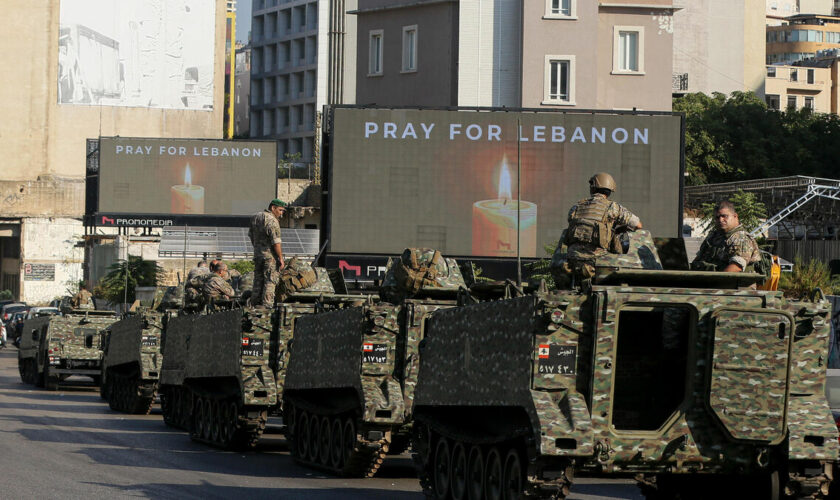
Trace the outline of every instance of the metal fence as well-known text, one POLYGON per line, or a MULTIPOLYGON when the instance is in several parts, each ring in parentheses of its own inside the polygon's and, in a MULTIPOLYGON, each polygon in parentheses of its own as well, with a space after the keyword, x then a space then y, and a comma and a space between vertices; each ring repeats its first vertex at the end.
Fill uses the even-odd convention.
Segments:
POLYGON ((787 260, 793 262, 797 256, 805 262, 812 259, 816 259, 828 264, 834 274, 840 273, 840 241, 836 240, 801 240, 782 239, 774 241, 774 253, 787 260))

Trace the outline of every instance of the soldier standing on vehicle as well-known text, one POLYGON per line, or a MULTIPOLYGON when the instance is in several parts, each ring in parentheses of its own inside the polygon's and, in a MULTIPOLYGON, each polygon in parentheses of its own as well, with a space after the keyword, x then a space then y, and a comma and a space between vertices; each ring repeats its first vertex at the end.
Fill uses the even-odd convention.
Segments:
POLYGON ((690 266, 694 270, 733 272, 753 272, 757 263, 761 260, 759 248, 755 240, 740 224, 739 217, 733 204, 728 201, 722 201, 716 205, 714 215, 714 223, 716 227, 704 240, 697 255, 690 266))
POLYGON ((80 284, 80 290, 74 296, 72 300, 72 304, 74 308, 81 309, 93 309, 94 305, 92 295, 87 289, 86 284, 80 284))
POLYGON ((210 304, 229 303, 236 293, 224 278, 227 272, 227 264, 220 262, 215 265, 215 270, 209 277, 205 279, 202 290, 206 304, 210 304))
POLYGON ((275 290, 280 278, 279 271, 285 267, 283 259, 279 220, 285 212, 286 203, 278 199, 273 199, 267 209, 254 215, 251 220, 249 234, 254 250, 254 284, 251 299, 252 305, 261 305, 265 307, 274 307, 275 290))
POLYGON ((639 218, 620 204, 607 198, 616 190, 616 183, 609 173, 597 173, 589 179, 590 197, 580 201, 571 208, 568 215, 569 226, 566 232, 564 243, 568 245, 566 256, 559 271, 578 284, 595 276, 595 259, 611 251, 617 251, 613 242, 617 227, 624 226, 631 230, 642 229, 642 224, 639 218))

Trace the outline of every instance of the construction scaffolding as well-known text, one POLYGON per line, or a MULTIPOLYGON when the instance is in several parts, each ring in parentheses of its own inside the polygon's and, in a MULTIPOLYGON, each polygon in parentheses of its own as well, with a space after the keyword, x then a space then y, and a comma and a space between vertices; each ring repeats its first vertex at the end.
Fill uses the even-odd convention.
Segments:
POLYGON ((799 176, 685 187, 685 206, 687 210, 699 210, 704 203, 726 200, 738 191, 751 192, 766 206, 769 217, 767 221, 753 232, 758 234, 775 225, 778 239, 793 239, 797 237, 797 228, 803 229, 807 237, 817 239, 840 239, 840 180, 799 176))

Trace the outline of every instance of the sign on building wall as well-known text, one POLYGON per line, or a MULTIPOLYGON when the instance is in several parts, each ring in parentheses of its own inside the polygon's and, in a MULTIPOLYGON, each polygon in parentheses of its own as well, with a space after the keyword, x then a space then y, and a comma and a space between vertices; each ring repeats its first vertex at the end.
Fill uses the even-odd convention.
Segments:
POLYGON ((270 200, 276 197, 276 141, 237 141, 111 137, 100 139, 100 153, 98 208, 97 225, 137 226, 147 225, 162 226, 179 224, 174 219, 162 217, 145 217, 151 215, 174 215, 201 220, 211 216, 248 216, 265 208, 270 200), (142 223, 143 220, 165 220, 158 223, 142 223))
POLYGON ((333 254, 372 253, 392 254, 413 246, 436 248, 452 256, 516 257, 519 242, 522 257, 543 257, 545 244, 554 244, 567 225, 568 208, 588 194, 588 179, 596 172, 610 172, 619 185, 613 197, 639 216, 656 237, 680 235, 682 164, 681 116, 669 114, 621 113, 469 111, 350 108, 335 108, 331 138, 329 252, 333 254))
POLYGON ((40 264, 24 263, 24 281, 55 281, 55 264, 40 264))
POLYGON ((61 0, 58 45, 58 103, 63 104, 101 105, 206 110, 213 110, 215 27, 215 1, 208 0, 61 0))

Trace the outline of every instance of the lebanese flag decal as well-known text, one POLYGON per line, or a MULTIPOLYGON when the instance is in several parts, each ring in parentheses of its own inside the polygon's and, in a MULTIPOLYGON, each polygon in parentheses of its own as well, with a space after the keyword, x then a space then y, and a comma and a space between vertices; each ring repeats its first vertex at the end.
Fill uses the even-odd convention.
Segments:
POLYGON ((363 343, 363 352, 373 352, 373 344, 371 343, 363 343))
POLYGON ((548 359, 550 350, 549 344, 540 344, 538 350, 538 355, 539 359, 548 359))

